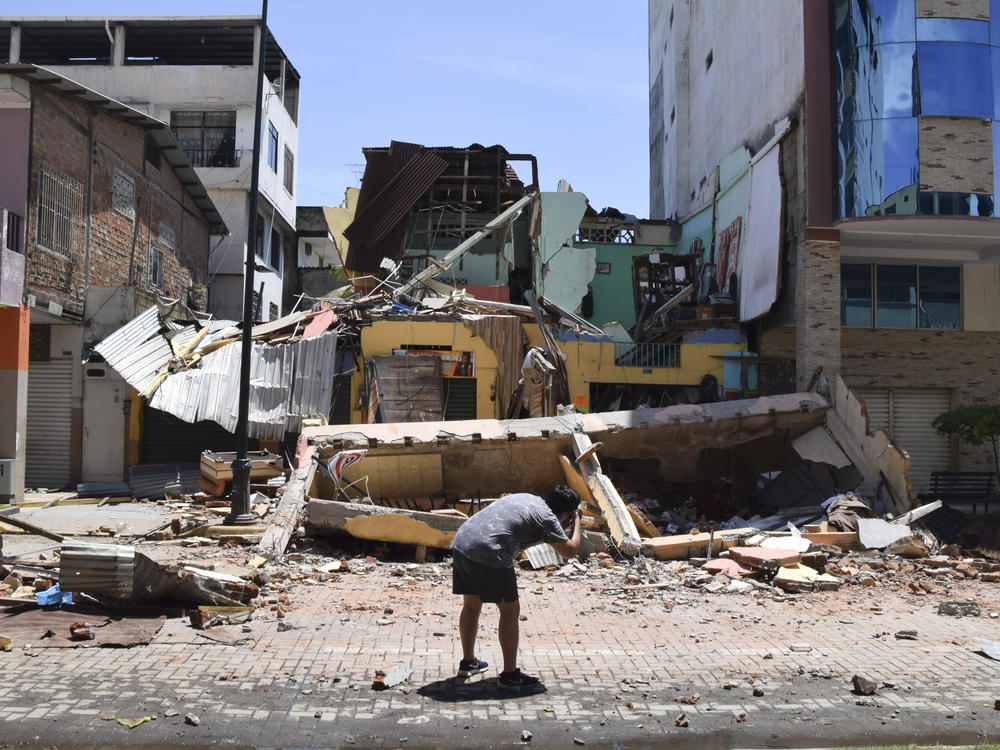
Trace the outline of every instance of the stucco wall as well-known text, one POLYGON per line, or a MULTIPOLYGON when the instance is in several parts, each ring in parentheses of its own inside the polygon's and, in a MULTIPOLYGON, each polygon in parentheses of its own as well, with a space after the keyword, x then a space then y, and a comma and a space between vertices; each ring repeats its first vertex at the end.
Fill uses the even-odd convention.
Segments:
POLYGON ((800 96, 804 86, 802 6, 795 0, 769 0, 763 3, 735 3, 730 0, 685 0, 666 5, 650 0, 649 79, 652 85, 662 67, 662 105, 665 143, 663 165, 651 164, 651 185, 657 182, 656 171, 663 170, 665 216, 682 217, 703 206, 709 176, 721 159, 747 141, 758 145, 768 136, 773 123, 786 116, 800 96), (711 52, 711 66, 705 63, 711 52))

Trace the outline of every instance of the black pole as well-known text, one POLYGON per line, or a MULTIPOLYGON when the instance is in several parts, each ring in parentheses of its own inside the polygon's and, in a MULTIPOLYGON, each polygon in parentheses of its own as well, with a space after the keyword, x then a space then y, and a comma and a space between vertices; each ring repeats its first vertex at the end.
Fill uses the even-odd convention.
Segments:
POLYGON ((236 457, 232 464, 233 478, 230 496, 230 512, 223 523, 230 525, 249 525, 257 519, 250 511, 249 485, 251 464, 248 455, 248 425, 253 316, 253 288, 255 264, 257 215, 262 127, 263 92, 267 29, 267 0, 262 0, 254 128, 254 140, 247 233, 244 290, 239 405, 236 432, 236 457))

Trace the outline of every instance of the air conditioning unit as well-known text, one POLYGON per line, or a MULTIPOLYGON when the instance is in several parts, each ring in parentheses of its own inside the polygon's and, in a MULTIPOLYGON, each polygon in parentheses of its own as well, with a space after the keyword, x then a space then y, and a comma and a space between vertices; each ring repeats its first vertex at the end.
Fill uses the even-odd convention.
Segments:
POLYGON ((16 465, 16 459, 0 459, 0 496, 14 494, 14 477, 16 465))

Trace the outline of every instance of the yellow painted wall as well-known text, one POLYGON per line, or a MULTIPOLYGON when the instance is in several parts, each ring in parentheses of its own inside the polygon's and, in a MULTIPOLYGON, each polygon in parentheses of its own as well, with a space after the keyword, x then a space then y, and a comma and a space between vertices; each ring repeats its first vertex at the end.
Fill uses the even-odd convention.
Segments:
MULTIPOLYGON (((400 320, 376 321, 361 330, 361 349, 366 359, 374 356, 391 354, 391 350, 408 346, 447 346, 456 351, 473 351, 475 369, 474 373, 477 383, 477 418, 487 419, 496 418, 492 397, 496 382, 497 358, 481 337, 474 337, 461 321, 448 322, 400 320)), ((359 406, 365 385, 365 368, 363 367, 352 376, 351 393, 351 423, 365 423, 365 413, 359 406)))
POLYGON ((964 266, 962 274, 963 329, 969 331, 1000 331, 1000 266, 964 266))
POLYGON ((566 355, 566 364, 571 395, 575 406, 583 411, 589 408, 590 383, 603 383, 698 386, 703 376, 708 373, 715 375, 719 383, 723 383, 723 354, 728 351, 746 351, 746 344, 681 344, 680 368, 646 368, 617 366, 614 361, 614 344, 610 342, 558 342, 566 355))
MULTIPOLYGON (((698 386, 703 376, 709 372, 723 383, 723 354, 727 351, 746 351, 746 344, 685 344, 681 346, 681 368, 641 368, 616 366, 614 362, 614 344, 610 342, 564 341, 558 344, 565 356, 571 396, 578 409, 588 410, 590 383, 615 383, 698 386)), ((450 322, 400 320, 396 321, 376 321, 361 331, 361 348, 365 357, 391 354, 391 350, 407 345, 416 346, 449 346, 452 350, 474 352, 477 384, 477 419, 496 419, 494 402, 491 398, 496 380, 497 358, 481 338, 474 337, 460 321, 450 322)), ((352 378, 351 423, 365 422, 365 412, 359 406, 365 385, 364 366, 352 378)), ((530 345, 544 347, 544 341, 536 323, 525 323, 522 327, 530 345)))

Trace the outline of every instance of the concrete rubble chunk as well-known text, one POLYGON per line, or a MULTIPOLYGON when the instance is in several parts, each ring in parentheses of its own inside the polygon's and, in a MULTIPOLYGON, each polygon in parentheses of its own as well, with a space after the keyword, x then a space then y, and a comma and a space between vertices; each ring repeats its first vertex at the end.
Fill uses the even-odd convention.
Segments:
POLYGON ((981 607, 978 602, 968 601, 947 601, 939 603, 937 614, 951 616, 975 616, 977 617, 981 615, 981 607))
POLYGON ((855 674, 852 679, 853 688, 858 694, 867 696, 875 694, 878 688, 878 682, 863 674, 855 674))
POLYGON ((912 536, 908 536, 900 539, 888 545, 885 549, 886 553, 912 559, 922 558, 926 558, 930 556, 930 552, 926 545, 918 538, 912 536))
POLYGON ((385 666, 376 670, 372 688, 378 690, 386 689, 397 685, 408 679, 412 672, 412 670, 408 664, 402 663, 385 666))
POLYGON ((858 531, 859 541, 864 549, 883 549, 903 538, 913 536, 909 526, 902 524, 895 524, 879 519, 858 518, 858 531))
POLYGON ((797 550, 785 548, 779 549, 767 549, 760 547, 738 547, 729 548, 729 556, 741 563, 758 568, 773 570, 783 566, 799 563, 801 559, 801 555, 797 550))

